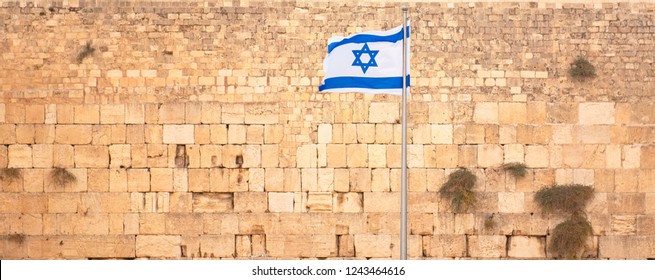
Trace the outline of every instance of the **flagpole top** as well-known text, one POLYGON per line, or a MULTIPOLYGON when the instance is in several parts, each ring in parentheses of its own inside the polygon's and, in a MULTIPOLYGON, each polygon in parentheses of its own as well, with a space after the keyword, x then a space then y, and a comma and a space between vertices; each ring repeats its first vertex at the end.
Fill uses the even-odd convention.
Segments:
POLYGON ((408 11, 409 8, 407 6, 403 6, 402 8, 401 6, 401 10, 404 12, 408 11))

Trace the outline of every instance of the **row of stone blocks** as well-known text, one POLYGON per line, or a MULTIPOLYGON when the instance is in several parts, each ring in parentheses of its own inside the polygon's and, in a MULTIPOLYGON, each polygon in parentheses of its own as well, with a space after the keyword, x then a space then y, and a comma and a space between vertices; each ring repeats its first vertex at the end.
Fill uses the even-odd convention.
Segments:
MULTIPOLYGON (((49 192, 198 192, 292 192, 336 193, 396 192, 400 191, 401 169, 395 168, 220 168, 66 168, 77 179, 64 185, 58 185, 52 175, 55 168, 24 168, 6 169, 1 170, 16 170, 21 173, 19 178, 3 178, 0 182, 0 189, 4 192, 26 192, 30 193, 49 192)), ((477 178, 475 191, 486 193, 534 193, 542 188, 556 184, 576 184, 593 185, 597 193, 635 193, 649 195, 655 193, 655 169, 528 169, 524 178, 516 178, 498 168, 470 169, 477 178)), ((455 168, 409 168, 408 173, 408 191, 413 192, 437 192, 455 168)))
MULTIPOLYGON (((31 236, 72 235, 114 235, 119 234, 175 235, 256 234, 291 235, 313 234, 393 234, 400 230, 400 212, 342 213, 217 213, 131 213, 97 212, 99 208, 108 206, 102 205, 85 208, 78 208, 78 212, 41 214, 35 213, 17 214, 19 213, 0 214, 0 235, 16 234, 31 236)), ((454 214, 446 212, 429 213, 408 212, 408 232, 413 235, 451 234, 456 235, 548 235, 559 224, 567 218, 561 215, 537 213, 488 213, 454 214)), ((620 214, 594 213, 588 215, 594 235, 605 236, 653 236, 655 231, 655 214, 620 214)))
MULTIPOLYGON (((94 145, 80 144, 20 144, 0 145, 0 166, 14 168, 50 168, 55 167, 78 168, 170 168, 174 167, 193 168, 268 168, 287 167, 310 168, 401 168, 401 145, 369 144, 305 144, 293 149, 293 144, 194 145, 168 144, 108 144, 94 145)), ((465 145, 422 145, 412 144, 407 146, 407 163, 409 168, 445 168, 452 169, 460 167, 477 168, 496 168, 505 163, 520 162, 531 168, 579 169, 625 168, 655 169, 655 145, 534 145, 512 144, 501 145, 493 144, 465 145)), ((71 133, 71 137, 82 139, 79 134, 71 133)), ((87 140, 91 141, 91 133, 87 140)))
MULTIPOLYGON (((339 235, 318 234, 280 235, 261 234, 247 235, 213 235, 191 236, 169 235, 143 235, 67 236, 63 235, 43 236, 25 236, 16 234, 3 236, 0 242, 0 257, 4 259, 86 259, 130 259, 139 258, 162 259, 206 258, 217 259, 316 259, 399 259, 399 236, 395 234, 371 234, 339 235)), ((408 254, 411 259, 543 259, 557 257, 546 246, 550 236, 490 235, 410 235, 408 239, 408 254)), ((637 259, 651 257, 655 254, 655 248, 638 244, 653 244, 655 240, 653 236, 628 237, 624 236, 591 236, 581 257, 586 258, 621 259, 637 259)))
MULTIPOLYGON (((300 106, 307 107, 307 102, 251 102, 237 103, 215 102, 188 102, 186 103, 162 103, 94 104, 36 104, 4 103, 0 104, 0 123, 25 124, 279 124, 288 118, 289 110, 300 106)), ((522 124, 562 124, 595 125, 631 124, 640 125, 655 123, 655 113, 651 110, 652 102, 635 103, 595 102, 565 103, 549 103, 540 101, 520 102, 427 102, 413 101, 408 104, 408 116, 411 124, 457 124, 473 122, 479 124, 517 125, 522 124)), ((319 122, 332 123, 399 123, 401 110, 399 102, 360 101, 350 102, 312 102, 321 105, 319 122)))

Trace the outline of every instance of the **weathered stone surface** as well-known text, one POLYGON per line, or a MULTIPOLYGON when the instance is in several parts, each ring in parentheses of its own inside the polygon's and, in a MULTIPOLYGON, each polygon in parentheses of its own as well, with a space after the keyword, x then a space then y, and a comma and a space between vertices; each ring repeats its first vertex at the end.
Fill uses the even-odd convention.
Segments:
POLYGON ((493 235, 489 236, 481 235, 473 235, 468 237, 468 243, 469 253, 471 257, 480 258, 495 258, 506 257, 506 236, 501 236, 493 235))
POLYGON ((546 237, 528 236, 510 236, 509 239, 508 257, 515 258, 546 258, 545 252, 546 242, 546 237))
POLYGON ((380 258, 391 257, 391 235, 385 234, 357 234, 354 236, 355 256, 358 257, 376 257, 380 258))
POLYGON ((233 209, 233 195, 228 193, 193 193, 193 212, 231 212, 233 209))
POLYGON ((170 235, 136 235, 136 257, 163 258, 177 258, 181 257, 181 238, 177 235, 174 236, 170 235))
POLYGON ((168 144, 194 144, 194 125, 163 125, 163 143, 168 144))
POLYGON ((304 257, 332 257, 337 256, 337 244, 335 235, 323 235, 319 234, 313 235, 278 235, 268 234, 265 236, 266 240, 266 247, 268 252, 271 257, 283 257, 287 258, 304 257))

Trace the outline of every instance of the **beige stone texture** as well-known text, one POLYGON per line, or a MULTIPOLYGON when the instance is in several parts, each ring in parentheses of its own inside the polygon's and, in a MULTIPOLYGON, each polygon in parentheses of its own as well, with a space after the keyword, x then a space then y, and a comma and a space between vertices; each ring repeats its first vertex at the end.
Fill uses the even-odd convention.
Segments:
POLYGON ((391 257, 391 235, 387 234, 380 234, 376 235, 372 234, 358 234, 354 236, 355 256, 360 257, 376 257, 378 258, 391 257))
POLYGON ((614 103, 606 102, 588 102, 586 103, 580 103, 578 107, 579 113, 579 123, 587 125, 610 124, 615 124, 616 107, 614 103))
POLYGON ((85 168, 107 168, 109 165, 109 157, 108 148, 105 146, 79 145, 75 145, 75 166, 85 168))
POLYGON ((33 165, 33 151, 31 146, 27 145, 10 145, 7 150, 7 156, 8 160, 7 167, 12 168, 31 168, 33 165))
POLYGON ((91 125, 57 125, 55 131, 55 144, 90 144, 92 139, 92 134, 91 125))
POLYGON ((163 125, 163 143, 168 144, 194 144, 194 125, 163 125))
POLYGON ((166 258, 177 258, 181 256, 181 251, 180 244, 181 240, 179 235, 137 235, 136 240, 136 256, 139 257, 166 258))
POLYGON ((495 258, 506 257, 506 236, 490 235, 475 235, 468 237, 468 243, 469 253, 471 257, 478 258, 495 258))
POLYGON ((524 236, 509 236, 509 248, 507 252, 508 257, 512 258, 529 259, 533 258, 542 259, 546 257, 545 252, 546 243, 546 239, 542 237, 524 236))

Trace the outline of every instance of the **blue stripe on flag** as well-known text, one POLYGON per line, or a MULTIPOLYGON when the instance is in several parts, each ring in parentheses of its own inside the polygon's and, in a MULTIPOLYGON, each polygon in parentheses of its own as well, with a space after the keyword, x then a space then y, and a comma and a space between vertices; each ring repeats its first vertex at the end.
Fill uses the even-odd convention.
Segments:
MULTIPOLYGON (((397 41, 402 40, 402 27, 401 30, 397 33, 385 36, 366 34, 355 35, 337 42, 334 42, 328 45, 328 54, 334 49, 339 46, 346 44, 353 43, 359 43, 382 42, 392 42, 392 43, 397 41)), ((410 36, 410 26, 407 26, 407 30, 406 34, 408 39, 410 36)))
MULTIPOLYGON (((333 78, 329 78, 324 80, 324 84, 319 86, 319 91, 340 88, 353 88, 376 89, 402 89, 402 77, 335 77, 333 78)), ((407 75, 406 80, 406 86, 409 87, 410 85, 410 77, 411 76, 407 75)))

